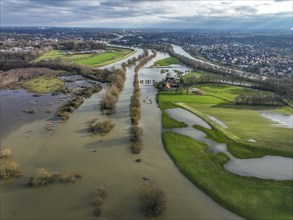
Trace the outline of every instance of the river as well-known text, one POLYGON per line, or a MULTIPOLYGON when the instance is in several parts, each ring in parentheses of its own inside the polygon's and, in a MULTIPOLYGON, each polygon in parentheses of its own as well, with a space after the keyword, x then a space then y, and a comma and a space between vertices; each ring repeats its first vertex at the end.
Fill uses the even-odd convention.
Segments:
MULTIPOLYGON (((133 155, 130 151, 129 137, 127 133, 130 122, 128 114, 128 107, 133 88, 134 66, 127 68, 127 78, 117 106, 115 115, 109 116, 102 114, 98 109, 98 104, 105 90, 104 90, 88 99, 72 114, 69 120, 58 125, 54 131, 42 132, 45 121, 41 119, 26 123, 1 137, 1 146, 11 147, 13 154, 12 159, 20 164, 22 174, 26 177, 31 176, 36 168, 43 167, 49 168, 54 171, 65 171, 69 172, 78 171, 83 174, 83 178, 74 184, 54 184, 44 187, 30 188, 26 187, 27 178, 1 181, 1 219, 96 219, 93 214, 95 208, 92 201, 92 193, 95 188, 102 185, 109 191, 109 197, 104 201, 102 217, 106 219, 147 219, 140 210, 138 199, 139 190, 145 181, 143 176, 162 188, 167 195, 167 209, 159 219, 241 219, 216 203, 192 184, 178 169, 165 151, 161 139, 161 112, 155 101, 156 90, 151 86, 141 86, 141 102, 142 118, 139 125, 144 129, 143 141, 144 145, 141 155, 133 155), (104 136, 90 136, 87 131, 88 121, 94 118, 111 119, 115 124, 114 129, 108 134, 104 136), (134 161, 139 158, 143 161, 140 164, 134 161), (142 102, 146 99, 152 102, 142 102)), ((140 70, 140 77, 151 78, 157 73, 158 80, 163 77, 156 68, 149 68, 154 61, 167 57, 167 54, 158 53, 157 57, 140 70)))

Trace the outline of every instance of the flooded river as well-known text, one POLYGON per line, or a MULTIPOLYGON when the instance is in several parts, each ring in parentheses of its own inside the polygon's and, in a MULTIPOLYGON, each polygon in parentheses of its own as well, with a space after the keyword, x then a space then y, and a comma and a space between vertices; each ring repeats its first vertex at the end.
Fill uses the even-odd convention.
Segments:
MULTIPOLYGON (((165 191, 167 198, 167 211, 159 219, 239 219, 239 217, 220 206, 198 189, 184 176, 180 172, 165 151, 161 139, 161 112, 155 101, 156 90, 151 86, 141 86, 142 118, 139 125, 144 129, 143 141, 144 145, 141 155, 133 155, 130 151, 128 132, 130 122, 128 114, 130 98, 133 88, 134 65, 127 69, 127 78, 117 106, 115 115, 109 116, 101 114, 98 108, 99 101, 105 91, 104 89, 99 93, 86 100, 71 116, 69 120, 58 125, 54 131, 46 132, 41 132, 45 122, 42 118, 24 124, 1 136, 1 146, 9 146, 13 152, 12 159, 20 164, 21 171, 25 178, 21 179, 14 179, 1 182, 1 219, 96 219, 93 214, 95 208, 92 201, 92 194, 94 189, 99 186, 103 186, 108 190, 109 194, 103 205, 102 219, 149 219, 142 214, 139 207, 138 196, 139 191, 146 178, 159 186, 165 191), (83 174, 83 178, 74 184, 55 184, 44 187, 30 188, 26 187, 27 177, 32 175, 35 169, 42 167, 48 168, 54 171, 69 172, 78 171, 83 174), (115 124, 114 129, 108 134, 104 136, 90 136, 87 131, 88 121, 95 118, 103 119, 110 118, 115 124), (134 161, 139 158, 143 161, 140 164, 134 161), (143 102, 146 98, 149 102, 143 102)), ((158 53, 157 57, 140 70, 141 77, 152 78, 156 68, 148 68, 154 61, 166 57, 166 54, 158 53)), ((163 78, 158 69, 158 77, 163 78)))

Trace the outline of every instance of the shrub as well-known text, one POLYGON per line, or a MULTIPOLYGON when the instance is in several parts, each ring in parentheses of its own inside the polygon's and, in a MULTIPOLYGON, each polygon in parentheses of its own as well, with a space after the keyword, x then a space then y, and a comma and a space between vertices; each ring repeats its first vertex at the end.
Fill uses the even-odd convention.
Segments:
POLYGON ((134 97, 135 96, 132 96, 130 106, 131 109, 133 107, 140 108, 141 105, 139 99, 134 97))
POLYGON ((140 195, 141 207, 144 213, 148 216, 156 217, 162 214, 166 207, 166 197, 164 191, 162 190, 158 187, 152 184, 145 184, 143 187, 140 195))
POLYGON ((0 148, 0 158, 5 158, 11 156, 12 152, 11 149, 7 148, 0 148))
POLYGON ((130 139, 130 141, 136 142, 140 141, 143 134, 143 129, 138 126, 134 125, 135 126, 131 126, 129 129, 130 139))
POLYGON ((89 126, 88 131, 94 134, 98 134, 105 135, 107 133, 108 133, 114 128, 115 124, 110 120, 103 121, 97 120, 99 121, 93 121, 89 126))
POLYGON ((93 199, 95 206, 101 206, 103 204, 103 200, 107 198, 108 197, 108 193, 106 189, 103 187, 99 187, 95 189, 93 195, 93 199))
POLYGON ((79 179, 83 176, 79 173, 67 174, 61 174, 58 172, 52 172, 51 170, 44 168, 39 168, 35 171, 34 176, 30 177, 29 182, 28 184, 31 186, 42 186, 47 185, 51 183, 53 183, 57 181, 65 183, 71 182, 75 182, 75 180, 79 179))
POLYGON ((98 217, 102 214, 102 207, 101 207, 103 203, 104 199, 106 199, 108 197, 108 193, 106 189, 103 187, 99 187, 95 189, 93 195, 93 201, 96 208, 94 212, 94 214, 97 218, 98 217))
POLYGON ((143 148, 137 143, 133 143, 131 146, 131 152, 134 154, 139 154, 141 152, 141 148, 143 148))
POLYGON ((15 162, 11 161, 2 161, 1 159, 0 164, 0 179, 10 178, 15 177, 19 177, 20 175, 20 173, 19 164, 15 162))
POLYGON ((111 85, 111 87, 109 87, 109 93, 114 96, 118 97, 119 96, 119 92, 120 92, 118 88, 114 85, 111 85))
POLYGON ((30 177, 29 184, 29 185, 33 186, 46 185, 50 183, 52 183, 61 175, 58 173, 54 173, 48 169, 42 168, 40 168, 35 171, 34 176, 30 177))

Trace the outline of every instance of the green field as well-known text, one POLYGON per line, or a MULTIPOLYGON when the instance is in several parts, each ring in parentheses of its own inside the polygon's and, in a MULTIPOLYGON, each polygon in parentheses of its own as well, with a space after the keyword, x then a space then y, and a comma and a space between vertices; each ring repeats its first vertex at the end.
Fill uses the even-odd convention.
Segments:
POLYGON ((76 54, 72 55, 66 54, 62 54, 65 50, 53 50, 34 60, 33 62, 38 62, 44 60, 54 60, 58 59, 63 62, 66 62, 78 64, 89 66, 104 66, 120 60, 125 58, 135 53, 135 51, 127 49, 121 48, 115 48, 99 54, 76 54))
POLYGON ((185 175, 196 185, 220 204, 234 212, 248 219, 253 219, 257 220, 264 219, 292 219, 293 190, 292 185, 292 181, 274 181, 243 177, 230 173, 223 168, 223 165, 229 160, 227 156, 221 153, 215 155, 206 153, 207 146, 188 137, 167 131, 162 134, 163 140, 166 150, 184 175, 185 175))
POLYGON ((168 66, 174 64, 181 64, 181 62, 177 59, 173 57, 167 57, 169 58, 162 59, 155 62, 152 67, 168 66))
POLYGON ((185 122, 180 122, 170 117, 169 116, 166 112, 163 111, 162 114, 162 120, 163 128, 167 129, 168 128, 176 128, 187 127, 187 124, 183 123, 185 122))
POLYGON ((231 153, 236 157, 242 158, 257 157, 270 154, 293 157, 293 138, 292 129, 289 128, 273 126, 274 123, 260 114, 265 111, 284 113, 288 115, 292 114, 292 108, 288 107, 253 106, 237 105, 233 104, 234 98, 241 93, 251 93, 262 92, 241 87, 215 84, 203 84, 196 87, 205 91, 207 95, 203 96, 191 95, 176 95, 175 93, 161 92, 158 98, 161 109, 180 107, 184 108, 196 114, 209 123, 213 127, 216 134, 210 133, 214 140, 220 142, 224 140, 229 141, 228 146, 231 153), (210 119, 207 115, 213 116, 225 123, 229 128, 224 128, 210 119), (252 139, 256 142, 251 142, 252 139))
MULTIPOLYGON (((248 158, 261 157, 265 155, 279 155, 293 157, 293 136, 292 129, 288 128, 272 126, 274 122, 261 116, 261 111, 269 111, 283 113, 288 115, 292 114, 292 108, 286 107, 250 106, 236 105, 232 102, 236 96, 242 93, 253 93, 262 92, 241 87, 215 84, 203 84, 195 86, 205 91, 207 95, 203 96, 191 95, 178 95, 174 92, 160 92, 157 98, 162 112, 162 118, 163 128, 183 127, 186 125, 170 117, 164 110, 168 108, 181 107, 197 115, 211 125, 212 129, 208 129, 198 126, 193 127, 206 133, 209 138, 220 143, 226 143, 229 151, 234 157, 243 158, 248 158), (224 128, 216 122, 211 120, 208 116, 213 116, 225 123, 229 128, 224 128), (247 141, 252 139, 256 142, 247 141)), ((281 181, 267 180, 251 177, 244 177, 233 174, 225 170, 223 166, 229 159, 224 153, 210 154, 207 151, 208 146, 191 138, 168 131, 162 132, 162 139, 166 150, 183 174, 187 176, 195 185, 201 189, 221 205, 241 216, 248 219, 292 219, 293 203, 293 186, 292 181, 281 181)))
POLYGON ((58 78, 41 76, 41 77, 36 78, 31 80, 29 80, 23 83, 23 87, 30 92, 37 93, 49 93, 59 89, 64 85, 64 82, 58 78))

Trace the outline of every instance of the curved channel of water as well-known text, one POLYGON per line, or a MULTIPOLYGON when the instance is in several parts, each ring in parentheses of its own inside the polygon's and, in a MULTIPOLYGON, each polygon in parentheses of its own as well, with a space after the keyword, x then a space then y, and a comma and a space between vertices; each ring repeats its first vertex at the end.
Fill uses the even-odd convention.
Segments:
POLYGON ((226 144, 213 141, 207 137, 205 133, 190 126, 194 124, 205 127, 207 123, 203 120, 197 116, 184 109, 180 108, 175 108, 173 109, 167 109, 165 110, 169 116, 179 121, 188 122, 189 127, 185 128, 174 128, 170 131, 187 136, 192 138, 198 141, 205 143, 210 147, 208 151, 211 153, 215 153, 222 152, 229 156, 230 159, 224 166, 225 169, 233 173, 244 176, 251 176, 265 179, 288 180, 293 180, 293 159, 291 158, 276 156, 266 156, 261 158, 243 159, 239 159, 234 157, 228 152, 226 144))
MULTIPOLYGON (((49 168, 54 171, 78 171, 83 174, 83 178, 74 184, 55 184, 44 187, 26 188, 27 178, 10 180, 1 182, 1 219, 96 219, 93 214, 95 208, 92 199, 93 190, 97 187, 102 185, 108 190, 109 194, 103 205, 102 218, 113 219, 150 219, 141 213, 138 198, 139 191, 146 178, 158 185, 165 191, 167 198, 167 211, 158 219, 240 219, 238 216, 220 206, 193 185, 178 169, 165 151, 161 139, 161 112, 155 101, 157 91, 151 86, 141 86, 141 102, 142 118, 139 125, 144 129, 143 143, 144 147, 141 154, 137 155, 131 154, 128 133, 130 122, 128 114, 130 98, 133 91, 133 84, 134 66, 127 69, 127 76, 125 87, 120 96, 115 115, 110 116, 102 114, 98 108, 99 101, 105 91, 104 90, 88 99, 72 114, 68 121, 58 125, 55 130, 48 133, 40 132, 46 122, 42 119, 25 124, 1 138, 1 146, 7 146, 11 148, 13 153, 12 159, 20 164, 22 174, 26 177, 31 176, 36 168, 43 167, 49 168), (87 131, 88 121, 94 118, 111 119, 115 124, 114 129, 108 134, 104 136, 90 136, 87 131), (142 159, 141 163, 134 162, 138 158, 142 159)), ((147 78, 154 74, 155 68, 142 68, 139 76, 147 78)), ((155 61, 168 55, 159 53, 157 57, 147 64, 148 67, 155 61)), ((162 77, 158 70, 157 77, 162 77)))

